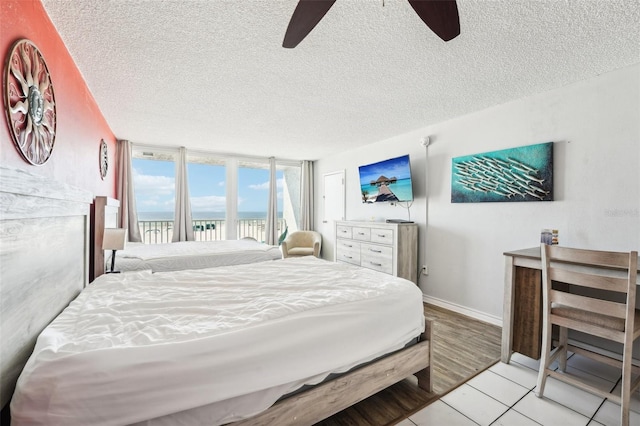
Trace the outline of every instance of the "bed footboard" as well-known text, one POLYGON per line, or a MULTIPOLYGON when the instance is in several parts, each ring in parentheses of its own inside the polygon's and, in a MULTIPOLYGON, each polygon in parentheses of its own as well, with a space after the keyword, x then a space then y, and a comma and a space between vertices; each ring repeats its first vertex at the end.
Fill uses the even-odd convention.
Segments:
POLYGON ((233 426, 260 425, 288 425, 313 424, 353 405, 382 390, 412 375, 417 376, 420 388, 428 392, 432 391, 431 376, 432 344, 431 340, 432 322, 426 320, 426 327, 418 343, 382 358, 372 363, 354 370, 346 374, 280 401, 267 410, 254 417, 234 423, 233 426))

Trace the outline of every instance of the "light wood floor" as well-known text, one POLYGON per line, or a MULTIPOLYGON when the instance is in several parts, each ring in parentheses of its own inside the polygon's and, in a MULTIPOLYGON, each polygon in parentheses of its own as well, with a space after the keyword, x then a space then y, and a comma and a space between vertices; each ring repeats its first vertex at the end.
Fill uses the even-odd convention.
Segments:
POLYGON ((434 321, 433 330, 433 345, 434 355, 432 371, 434 393, 428 393, 418 388, 415 381, 408 379, 380 392, 365 400, 317 424, 316 426, 379 426, 395 424, 488 367, 500 358, 501 328, 453 312, 433 305, 425 305, 425 317, 434 321))

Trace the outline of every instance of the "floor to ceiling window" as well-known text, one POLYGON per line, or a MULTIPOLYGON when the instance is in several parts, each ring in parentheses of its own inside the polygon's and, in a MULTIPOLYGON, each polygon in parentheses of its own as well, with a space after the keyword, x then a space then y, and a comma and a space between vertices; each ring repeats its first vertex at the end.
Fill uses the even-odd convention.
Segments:
POLYGON ((280 212, 280 200, 282 200, 282 212, 285 228, 281 239, 286 236, 287 231, 288 233, 300 230, 301 210, 302 175, 300 162, 291 163, 281 162, 277 164, 278 176, 278 203, 280 212))
POLYGON ((190 198, 194 235, 196 241, 227 240, 226 221, 226 166, 224 162, 199 157, 197 158, 189 158, 187 168, 190 198))
MULTIPOLYGON (((270 173, 268 159, 226 156, 203 152, 187 152, 187 171, 194 236, 197 241, 208 241, 251 237, 264 242, 268 203, 270 173)), ((175 153, 169 149, 134 146, 133 153, 134 184, 141 234, 145 243, 171 242, 175 202, 175 153)), ((301 165, 299 161, 276 161, 278 235, 284 238, 286 234, 297 230, 300 216, 301 165)))
MULTIPOLYGON (((243 160, 238 162, 237 209, 237 238, 253 238, 259 241, 265 241, 265 233, 270 185, 270 172, 268 162, 243 160)), ((276 176, 278 195, 277 211, 279 235, 283 232, 286 226, 283 219, 281 186, 282 178, 282 171, 277 171, 276 176)))
POLYGON ((144 243, 163 243, 171 241, 175 206, 175 164, 172 153, 156 153, 145 151, 132 158, 132 170, 137 210, 141 236, 144 243))

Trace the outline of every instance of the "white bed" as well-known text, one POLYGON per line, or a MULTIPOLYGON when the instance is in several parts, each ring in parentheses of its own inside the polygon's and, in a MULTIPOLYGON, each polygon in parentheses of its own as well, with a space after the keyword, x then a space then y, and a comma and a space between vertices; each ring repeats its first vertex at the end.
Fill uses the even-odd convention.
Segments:
MULTIPOLYGON (((162 272, 209 268, 214 267, 260 262, 281 259, 283 255, 278 246, 272 246, 249 239, 242 240, 204 241, 194 241, 157 244, 127 243, 124 250, 117 251, 115 266, 118 271, 133 271, 150 270, 154 272, 162 272)), ((111 265, 111 255, 107 251, 106 265, 111 265)))
MULTIPOLYGON (((147 425, 201 424, 217 425, 252 416, 266 409, 282 396, 307 384, 316 384, 332 373, 341 373, 393 351, 398 351, 423 332, 425 325, 421 291, 411 282, 362 268, 306 257, 262 263, 154 274, 149 271, 103 275, 81 293, 70 305, 39 337, 34 351, 20 377, 11 406, 14 425, 95 425, 140 423, 147 425)), ((430 363, 427 359, 421 361, 422 369, 430 363)))
MULTIPOLYGON (((118 404, 133 393, 138 398, 135 390, 145 385, 135 374, 152 374, 150 379, 160 385, 147 391, 172 410, 185 410, 190 406, 209 404, 209 398, 221 399, 207 389, 228 373, 233 364, 224 364, 216 357, 217 369, 189 362, 202 360, 193 351, 201 342, 216 337, 208 334, 199 338, 178 343, 140 341, 120 332, 119 323, 123 329, 142 324, 125 315, 127 306, 141 312, 143 308, 158 320, 168 317, 167 324, 173 324, 200 310, 209 322, 212 307, 195 298, 183 316, 161 299, 161 294, 176 295, 180 288, 169 291, 174 286, 186 285, 192 292, 197 283, 184 284, 180 276, 196 277, 207 272, 221 277, 224 283, 217 295, 229 295, 227 302, 236 300, 226 290, 237 289, 261 277, 274 276, 270 268, 293 259, 187 272, 152 273, 148 271, 104 276, 89 286, 91 265, 102 267, 103 263, 89 253, 101 244, 92 237, 98 221, 90 220, 93 194, 22 170, 0 166, 0 283, 1 316, 0 327, 0 405, 6 408, 13 395, 18 377, 33 352, 15 399, 16 414, 21 416, 42 402, 59 409, 67 404, 78 405, 91 398, 97 411, 110 406, 108 423, 116 424, 131 412, 120 414, 118 404), (145 280, 135 280, 138 284, 128 285, 135 276, 146 277, 147 285, 161 293, 150 296, 139 289, 132 293, 145 280), (62 392, 46 388, 53 383, 72 387, 62 392), (76 314, 83 321, 77 331, 69 321, 76 314), (242 267, 246 272, 223 276, 224 270, 242 267), (109 341, 119 349, 103 347, 110 329, 114 339, 109 341), (94 320, 90 334, 82 333, 90 318, 94 320), (187 399, 174 390, 174 386, 190 392, 187 399), (201 381, 212 373, 216 375, 212 384, 201 381), (120 306, 125 312, 111 311, 113 306, 120 306), (123 293, 111 291, 119 286, 123 293), (158 364, 163 368, 158 378, 158 364), (56 364, 55 372, 47 369, 56 364)), ((431 325, 428 320, 418 342, 283 398, 264 411, 233 425, 288 425, 313 424, 364 399, 412 375, 417 376, 419 388, 431 392, 431 325)), ((351 308, 345 312, 326 315, 322 322, 343 316, 340 325, 324 333, 332 334, 353 323, 368 322, 368 328, 351 337, 325 344, 327 350, 368 340, 375 342, 389 338, 384 317, 364 319, 365 308, 348 302, 340 305, 351 308)), ((254 324, 245 331, 253 342, 247 349, 231 348, 226 358, 254 357, 269 348, 287 344, 288 331, 283 331, 274 337, 259 324, 254 324)), ((312 286, 315 268, 310 265, 306 274, 300 275, 300 263, 293 271, 276 273, 297 292, 312 286)), ((298 358, 291 363, 310 377, 289 377, 290 381, 281 383, 282 391, 297 386, 296 381, 314 381, 327 373, 304 370, 317 365, 298 358)), ((176 424, 178 419, 189 424, 198 424, 204 410, 190 409, 174 416, 161 418, 167 424, 176 424)), ((256 311, 257 317, 293 303, 288 297, 279 297, 256 311)), ((376 284, 381 277, 359 277, 357 270, 345 269, 343 278, 376 284)), ((300 323, 288 324, 297 336, 317 327, 304 324, 304 313, 298 312, 300 323)), ((142 405, 133 408, 129 405, 122 410, 146 412, 144 416, 134 413, 137 418, 159 415, 154 408, 142 405)), ((270 372, 262 361, 252 364, 253 374, 263 380, 270 372)), ((259 407, 266 407, 275 396, 271 389, 261 400, 259 407)), ((358 361, 348 359, 335 369, 341 370, 358 361)), ((187 338, 177 328, 173 337, 178 340, 187 338)), ((410 292, 418 295, 417 288, 404 282, 410 292)), ((53 423, 70 424, 66 419, 49 420, 53 423)), ((399 297, 398 307, 405 307, 405 297, 399 297)), ((153 333, 142 333, 141 337, 154 338, 153 333)), ((322 262, 311 258, 297 262, 322 262)), ((240 314, 235 311, 228 316, 232 319, 240 314)), ((23 420, 14 420, 14 424, 24 424, 23 420)), ((249 374, 240 367, 239 374, 249 374)), ((213 406, 214 415, 221 408, 213 406)), ((209 350, 219 351, 217 344, 209 350)))
MULTIPOLYGON (((121 271, 139 271, 148 269, 154 272, 161 272, 208 268, 213 267, 268 261, 282 258, 282 253, 279 247, 265 244, 252 239, 241 240, 195 241, 157 244, 126 243, 125 250, 117 251, 116 256, 115 269, 121 271)), ((111 264, 111 251, 102 252, 102 240, 105 227, 117 227, 120 202, 110 197, 96 196, 92 208, 91 247, 92 263, 91 280, 101 275, 105 269, 109 269, 111 264)))

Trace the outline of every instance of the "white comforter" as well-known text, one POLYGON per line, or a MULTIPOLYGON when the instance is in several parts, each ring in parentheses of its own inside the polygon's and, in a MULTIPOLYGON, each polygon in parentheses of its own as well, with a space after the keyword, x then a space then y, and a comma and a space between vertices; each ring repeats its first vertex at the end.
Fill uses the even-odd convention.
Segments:
MULTIPOLYGON (((154 272, 163 272, 190 269, 197 269, 251 263, 280 259, 283 257, 279 247, 269 245, 252 240, 241 240, 193 241, 158 244, 149 244, 127 243, 125 250, 116 252, 116 270, 127 271, 137 271, 150 269, 154 272)), ((106 263, 107 267, 110 267, 111 260, 109 251, 106 263)))
POLYGON ((153 274, 148 271, 100 276, 38 337, 34 352, 21 375, 11 405, 14 425, 88 425, 129 424, 189 410, 211 408, 206 415, 209 424, 220 424, 250 416, 267 408, 282 395, 308 383, 316 383, 332 372, 340 372, 403 346, 424 329, 422 294, 413 283, 366 269, 305 257, 249 265, 153 274))

